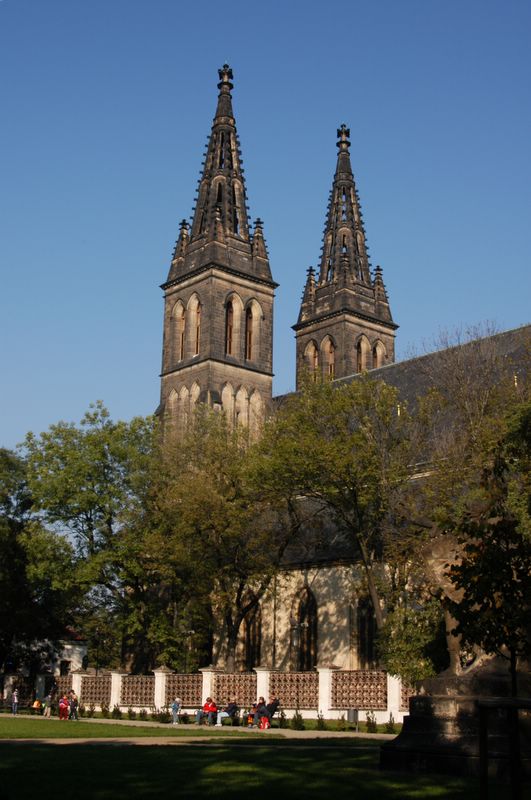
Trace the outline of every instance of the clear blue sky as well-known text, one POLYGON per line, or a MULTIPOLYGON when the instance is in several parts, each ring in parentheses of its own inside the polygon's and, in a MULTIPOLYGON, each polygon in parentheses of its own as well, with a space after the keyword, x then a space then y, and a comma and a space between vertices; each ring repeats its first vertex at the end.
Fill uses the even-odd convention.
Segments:
POLYGON ((351 127, 352 161, 361 198, 373 267, 381 264, 398 330, 398 357, 434 338, 439 330, 493 319, 502 330, 529 322, 531 198, 531 3, 526 0, 354 0, 338 3, 286 0, 181 3, 173 0, 0 0, 1 125, 0 130, 0 326, 2 347, 0 445, 13 446, 30 430, 41 431, 59 419, 78 420, 91 401, 103 399, 117 419, 153 412, 158 403, 163 299, 158 285, 165 279, 179 220, 191 214, 202 154, 216 104, 217 68, 227 60, 235 73, 234 106, 242 147, 251 216, 262 216, 274 277, 279 283, 275 315, 275 394, 294 387, 294 339, 290 326, 296 321, 306 268, 318 260, 329 188, 335 166, 337 126, 344 121, 351 127))

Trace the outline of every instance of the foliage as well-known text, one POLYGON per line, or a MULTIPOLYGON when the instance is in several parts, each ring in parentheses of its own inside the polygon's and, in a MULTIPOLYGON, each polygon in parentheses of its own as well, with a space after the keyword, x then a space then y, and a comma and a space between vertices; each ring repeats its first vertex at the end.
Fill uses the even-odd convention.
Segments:
POLYGON ((278 715, 278 718, 279 728, 283 729, 288 727, 288 721, 285 713, 282 709, 278 715))
POLYGON ((432 676, 447 666, 447 656, 444 641, 444 619, 440 600, 431 597, 422 607, 397 606, 387 617, 378 639, 378 651, 383 665, 391 674, 400 676, 408 685, 432 676))
POLYGON ((390 711, 389 719, 387 723, 385 725, 385 732, 389 734, 395 734, 397 731, 397 729, 393 714, 390 711))
POLYGON ((290 722, 290 728, 293 730, 305 730, 305 723, 303 718, 298 709, 296 709, 290 722))
POLYGON ((139 720, 143 721, 147 721, 148 715, 147 709, 143 708, 139 710, 138 716, 139 720))
POLYGON ((87 714, 86 714, 88 718, 93 718, 95 715, 95 704, 91 702, 87 708, 87 714))
POLYGON ((347 722, 344 714, 341 714, 337 720, 336 725, 336 729, 339 731, 346 731, 348 728, 347 722))
POLYGON ((137 712, 130 706, 127 710, 127 715, 128 719, 133 720, 135 720, 137 716, 137 712))
POLYGON ((106 719, 110 717, 110 712, 109 705, 106 703, 102 703, 101 706, 101 716, 106 719))
POLYGON ((317 718, 317 722, 316 729, 319 730, 327 730, 328 728, 326 722, 326 721, 322 712, 319 712, 317 718))
POLYGON ((123 713, 119 706, 115 704, 111 712, 111 717, 114 719, 122 719, 123 717, 123 713))
POLYGON ((509 432, 498 447, 493 466, 484 473, 481 493, 476 493, 475 502, 463 515, 457 530, 458 541, 461 547, 459 560, 449 566, 448 575, 459 593, 458 600, 449 601, 452 613, 458 623, 456 631, 468 644, 479 645, 488 653, 495 653, 510 660, 513 694, 517 693, 516 678, 517 658, 531 656, 531 542, 529 522, 530 495, 528 465, 531 448, 530 424, 531 404, 523 405, 513 417, 509 432), (515 486, 521 490, 516 494, 515 486))
POLYGON ((368 733, 377 733, 378 729, 375 712, 373 711, 366 711, 366 729, 368 733))

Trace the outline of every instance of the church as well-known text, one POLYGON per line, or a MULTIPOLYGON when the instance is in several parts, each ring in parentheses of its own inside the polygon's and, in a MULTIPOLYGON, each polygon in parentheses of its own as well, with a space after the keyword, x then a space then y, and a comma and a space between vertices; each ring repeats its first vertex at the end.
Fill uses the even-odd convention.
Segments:
MULTIPOLYGON (((228 64, 219 69, 218 98, 191 224, 182 220, 166 281, 161 285, 164 293, 164 314, 160 404, 157 412, 164 429, 184 430, 197 402, 224 412, 231 423, 257 431, 265 415, 275 407, 272 392, 274 292, 277 286, 270 267, 261 219, 249 220, 242 157, 232 104, 233 74, 228 64)), ((308 268, 298 319, 295 324, 297 389, 304 372, 339 381, 368 370, 408 393, 419 381, 418 359, 394 365, 396 330, 380 266, 371 269, 359 196, 350 159, 349 129, 342 124, 337 132, 337 162, 326 212, 323 246, 318 269, 308 268)), ((242 627, 237 666, 244 672, 259 666, 274 670, 308 672, 320 665, 332 665, 342 670, 375 669, 373 609, 364 588, 360 568, 348 553, 333 545, 333 535, 327 552, 288 562, 256 612, 242 627)), ((499 335, 499 347, 511 353, 522 339, 515 331, 499 335)), ((213 664, 224 668, 223 636, 216 636, 213 664)))

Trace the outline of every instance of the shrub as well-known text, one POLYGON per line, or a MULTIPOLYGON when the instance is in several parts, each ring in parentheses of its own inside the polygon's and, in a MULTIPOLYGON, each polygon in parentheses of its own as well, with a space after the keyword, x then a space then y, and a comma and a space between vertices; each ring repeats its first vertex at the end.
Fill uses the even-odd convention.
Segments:
POLYGON ((366 715, 366 728, 368 733, 377 733, 377 726, 376 717, 374 711, 368 711, 366 715))
POLYGON ((86 711, 86 714, 88 718, 93 718, 95 714, 95 707, 94 703, 90 703, 86 711))
POLYGON ((142 708, 139 712, 138 717, 140 720, 145 721, 146 721, 148 717, 148 713, 146 709, 144 708, 142 708))
POLYGON ((188 724, 190 720, 189 714, 186 712, 182 712, 179 716, 179 721, 183 724, 188 724))
POLYGON ((316 726, 317 730, 327 730, 327 727, 326 722, 322 713, 323 712, 319 712, 317 718, 317 724, 316 726))
POLYGON ((155 722, 159 721, 159 712, 154 706, 150 712, 150 716, 151 720, 155 722))
POLYGON ((84 717, 86 712, 86 709, 84 705, 82 704, 80 704, 78 708, 78 713, 79 717, 84 717))
POLYGON ((347 723, 345 719, 345 715, 343 713, 338 719, 336 725, 336 729, 339 731, 346 731, 347 729, 347 723))
POLYGON ((297 708, 290 722, 290 726, 292 730, 305 730, 305 724, 301 714, 297 708))
POLYGON ((127 715, 129 720, 135 720, 137 716, 137 712, 130 706, 127 710, 127 715))
POLYGON ((386 723, 385 728, 385 732, 391 734, 397 733, 396 732, 396 726, 394 718, 392 712, 391 712, 389 717, 389 721, 386 723))
POLYGON ((115 704, 113 708, 111 713, 111 717, 114 719, 122 719, 123 715, 122 711, 119 706, 115 704))
POLYGON ((288 721, 285 714, 283 710, 281 710, 278 716, 279 728, 287 728, 288 726, 288 721))
POLYGON ((102 703, 101 706, 101 714, 103 718, 108 719, 110 716, 110 712, 109 705, 106 703, 102 703))

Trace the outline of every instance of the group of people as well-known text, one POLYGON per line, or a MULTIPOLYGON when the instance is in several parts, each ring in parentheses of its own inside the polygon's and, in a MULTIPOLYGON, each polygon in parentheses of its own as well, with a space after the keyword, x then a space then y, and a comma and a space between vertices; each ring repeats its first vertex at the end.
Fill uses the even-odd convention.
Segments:
MULTIPOLYGON (((225 707, 219 709, 212 697, 207 697, 205 702, 201 708, 196 711, 196 724, 201 724, 205 717, 208 724, 221 727, 223 718, 228 718, 234 721, 239 715, 239 708, 235 697, 232 697, 225 707)), ((279 706, 280 702, 276 695, 272 695, 268 704, 263 696, 259 697, 257 703, 254 703, 244 717, 246 719, 248 727, 266 728, 270 727, 271 720, 279 706)))
MULTIPOLYGON (((74 690, 71 690, 67 693, 62 694, 59 700, 59 720, 79 720, 78 713, 79 701, 77 695, 74 690)), ((48 709, 48 703, 46 705, 48 709)))

